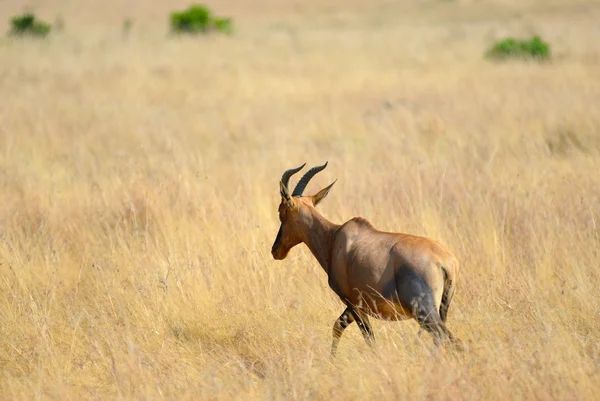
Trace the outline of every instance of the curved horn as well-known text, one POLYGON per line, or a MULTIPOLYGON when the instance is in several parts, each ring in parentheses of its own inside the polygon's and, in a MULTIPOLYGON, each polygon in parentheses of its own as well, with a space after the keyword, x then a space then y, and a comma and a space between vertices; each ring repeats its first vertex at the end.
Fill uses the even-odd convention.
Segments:
POLYGON ((321 166, 314 167, 307 171, 297 184, 291 196, 302 196, 302 194, 307 185, 314 175, 325 169, 328 163, 327 162, 321 166))
POLYGON ((291 169, 288 170, 284 172, 282 176, 281 181, 285 186, 287 189, 290 177, 302 169, 306 164, 305 162, 304 164, 299 167, 291 169))

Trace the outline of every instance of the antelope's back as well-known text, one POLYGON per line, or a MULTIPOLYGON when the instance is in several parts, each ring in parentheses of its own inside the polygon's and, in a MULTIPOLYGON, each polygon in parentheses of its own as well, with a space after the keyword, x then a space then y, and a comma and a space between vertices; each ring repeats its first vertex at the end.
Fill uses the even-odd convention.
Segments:
POLYGON ((450 251, 437 242, 428 238, 406 234, 379 231, 368 221, 360 217, 350 220, 339 228, 333 247, 330 279, 343 294, 333 289, 341 296, 351 297, 354 289, 369 293, 377 293, 388 299, 396 293, 396 277, 399 270, 408 270, 423 278, 433 289, 436 294, 442 290, 444 279, 443 267, 451 269, 457 264, 456 259, 450 251))

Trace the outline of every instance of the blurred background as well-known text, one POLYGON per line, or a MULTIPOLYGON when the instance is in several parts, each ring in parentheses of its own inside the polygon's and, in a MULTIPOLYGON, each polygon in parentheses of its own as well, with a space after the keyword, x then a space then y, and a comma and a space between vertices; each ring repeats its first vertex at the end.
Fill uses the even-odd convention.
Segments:
POLYGON ((335 396, 347 399, 597 399, 600 376, 599 230, 600 166, 600 5, 595 1, 432 0, 416 1, 214 1, 201 4, 179 1, 24 1, 0 0, 0 306, 0 399, 323 399, 335 396), (449 311, 448 327, 470 347, 468 353, 435 354, 430 336, 418 333, 418 323, 372 321, 378 346, 370 350, 354 325, 344 332, 335 362, 329 359, 332 326, 344 307, 327 285, 326 274, 303 244, 293 249, 284 261, 274 261, 269 252, 278 230, 279 179, 285 170, 307 162, 307 168, 329 161, 328 168, 313 179, 305 192, 309 195, 338 180, 318 211, 336 224, 361 215, 380 229, 432 237, 451 249, 462 262, 457 292, 449 311))

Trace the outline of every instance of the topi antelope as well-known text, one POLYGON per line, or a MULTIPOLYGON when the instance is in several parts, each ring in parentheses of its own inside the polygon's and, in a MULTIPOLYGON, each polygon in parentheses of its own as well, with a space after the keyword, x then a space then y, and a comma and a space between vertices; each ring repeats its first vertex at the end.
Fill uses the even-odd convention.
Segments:
POLYGON ((315 208, 327 195, 336 181, 312 196, 304 196, 303 192, 311 178, 327 166, 327 162, 321 166, 311 168, 299 181, 293 192, 289 192, 288 183, 291 176, 301 170, 305 165, 285 171, 280 182, 281 202, 278 209, 281 225, 271 250, 273 258, 280 261, 286 257, 291 248, 301 243, 305 243, 327 274, 330 287, 347 307, 334 324, 331 355, 335 356, 339 341, 345 328, 356 321, 367 344, 374 345, 374 336, 368 316, 388 320, 416 319, 420 326, 431 334, 437 348, 445 341, 462 349, 460 341, 452 335, 445 325, 449 306, 454 293, 459 267, 456 257, 447 249, 431 239, 405 234, 379 231, 364 218, 356 217, 341 225, 334 224, 321 215, 315 208))

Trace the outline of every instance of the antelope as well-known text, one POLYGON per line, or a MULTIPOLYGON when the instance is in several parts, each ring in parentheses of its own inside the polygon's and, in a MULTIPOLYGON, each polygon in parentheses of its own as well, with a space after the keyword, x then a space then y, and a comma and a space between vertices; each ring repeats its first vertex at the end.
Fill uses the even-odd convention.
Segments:
POLYGON ((373 346, 376 340, 368 317, 394 321, 414 318, 422 328, 432 335, 437 350, 444 343, 463 349, 461 342, 445 327, 449 306, 454 294, 459 270, 459 263, 451 251, 432 239, 401 233, 385 232, 377 229, 367 220, 361 217, 355 217, 340 225, 330 222, 317 211, 316 207, 327 195, 338 179, 312 196, 302 195, 310 180, 327 166, 328 162, 321 166, 313 167, 304 174, 291 194, 288 188, 289 179, 306 165, 284 171, 279 184, 281 199, 278 209, 280 227, 270 252, 275 260, 284 260, 293 246, 304 242, 327 274, 329 286, 347 307, 334 323, 331 356, 335 357, 338 345, 344 330, 355 320, 367 344, 373 346))

